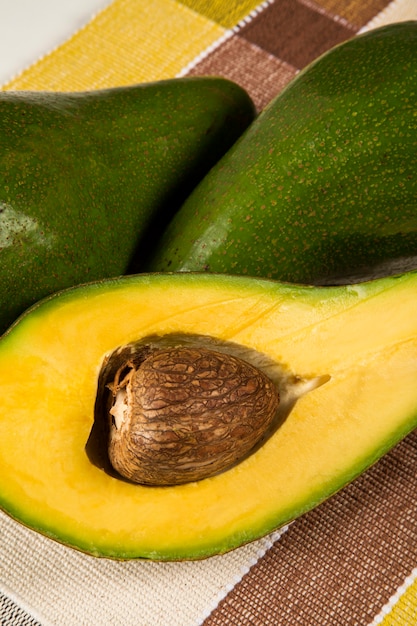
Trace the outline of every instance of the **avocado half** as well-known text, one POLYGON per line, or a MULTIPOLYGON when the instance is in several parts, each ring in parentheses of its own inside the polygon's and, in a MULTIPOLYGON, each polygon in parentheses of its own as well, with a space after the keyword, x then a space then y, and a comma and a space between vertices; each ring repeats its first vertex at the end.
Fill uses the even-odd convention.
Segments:
POLYGON ((298 286, 261 279, 207 274, 139 275, 93 283, 64 291, 37 304, 18 320, 0 341, 1 430, 0 447, 0 503, 5 512, 22 523, 54 539, 92 555, 122 559, 143 558, 163 560, 194 559, 222 553, 263 536, 316 506, 364 471, 417 425, 417 271, 360 284, 330 287, 298 286), (296 400, 273 432, 249 455, 229 469, 205 479, 174 486, 141 486, 116 477, 92 460, 87 447, 94 431, 97 386, 103 360, 119 346, 151 337, 174 336, 207 337, 220 344, 230 342, 260 354, 297 379, 324 377, 325 383, 296 400))

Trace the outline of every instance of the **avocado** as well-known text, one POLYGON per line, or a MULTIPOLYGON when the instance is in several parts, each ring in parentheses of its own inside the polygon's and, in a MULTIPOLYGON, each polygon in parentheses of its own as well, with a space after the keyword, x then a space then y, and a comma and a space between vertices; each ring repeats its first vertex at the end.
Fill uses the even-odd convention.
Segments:
MULTIPOLYGON (((2 430, 0 441, 0 505, 12 518, 53 539, 93 555, 121 559, 144 558, 163 560, 194 559, 222 553, 269 533, 319 504, 364 471, 417 425, 417 271, 356 284, 333 286, 304 286, 263 279, 205 273, 151 274, 126 276, 75 287, 46 298, 23 315, 0 340, 0 371, 2 430), (186 398, 171 391, 201 387, 191 406, 201 401, 217 431, 213 440, 204 420, 195 431, 196 446, 186 450, 193 464, 219 453, 224 431, 230 448, 243 436, 240 420, 235 421, 228 402, 218 416, 209 402, 224 397, 224 385, 243 411, 254 381, 251 370, 256 367, 277 387, 279 402, 274 418, 265 420, 264 433, 233 462, 205 477, 167 484, 153 477, 150 485, 122 476, 109 462, 107 439, 109 426, 118 428, 128 409, 119 393, 127 388, 130 369, 146 359, 157 348, 164 364, 155 368, 169 383, 148 402, 148 418, 157 439, 150 447, 168 457, 186 444, 181 432, 188 425, 161 428, 161 420, 151 423, 164 409, 179 406, 186 398), (210 363, 225 361, 228 354, 249 364, 248 373, 234 389, 235 374, 213 377, 210 363), (188 354, 173 363, 165 356, 173 347, 188 354), (205 364, 196 378, 193 354, 197 349, 205 364), (106 394, 117 397, 118 410, 111 409, 106 394), (192 386, 183 387, 188 376, 192 386)), ((235 361, 228 360, 230 374, 235 361)))
POLYGON ((417 22, 403 22, 368 31, 333 48, 300 72, 255 120, 236 143, 196 188, 178 212, 143 267, 144 271, 205 271, 260 276, 298 283, 332 284, 349 281, 358 282, 379 273, 397 272, 416 267, 417 257, 417 95, 417 22))
POLYGON ((254 117, 254 106, 246 92, 234 83, 222 78, 203 77, 179 79, 80 93, 30 92, 0 92, 0 333, 30 305, 52 292, 81 283, 125 273, 133 260, 141 257, 144 250, 197 182, 234 142, 254 117))

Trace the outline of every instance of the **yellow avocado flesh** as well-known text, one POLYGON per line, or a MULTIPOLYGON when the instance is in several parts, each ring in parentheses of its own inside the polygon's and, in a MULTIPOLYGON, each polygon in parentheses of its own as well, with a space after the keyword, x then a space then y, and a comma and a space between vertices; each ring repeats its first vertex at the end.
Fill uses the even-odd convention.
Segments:
POLYGON ((205 557, 230 550, 276 529, 318 504, 356 477, 417 425, 417 272, 356 285, 332 287, 303 287, 264 280, 206 274, 146 275, 126 277, 71 289, 48 299, 28 311, 0 341, 1 428, 0 451, 0 503, 3 509, 22 523, 64 543, 94 555, 118 558, 150 558, 167 560, 205 557), (282 425, 256 452, 231 469, 208 479, 173 487, 145 487, 118 480, 90 462, 85 447, 93 424, 98 375, 104 356, 119 346, 151 335, 186 333, 205 335, 247 346, 269 356, 297 376, 329 375, 330 381, 300 398, 282 425))

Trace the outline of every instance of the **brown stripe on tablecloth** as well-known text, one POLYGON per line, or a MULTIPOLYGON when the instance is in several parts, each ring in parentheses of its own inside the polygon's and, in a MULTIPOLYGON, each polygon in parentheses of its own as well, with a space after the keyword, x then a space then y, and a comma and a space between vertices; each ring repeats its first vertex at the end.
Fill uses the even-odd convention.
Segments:
POLYGON ((322 53, 338 43, 353 36, 357 30, 346 22, 342 23, 332 15, 328 15, 322 7, 312 2, 306 3, 299 0, 277 0, 261 10, 250 21, 240 24, 235 33, 193 66, 187 73, 191 75, 208 75, 219 74, 236 82, 246 89, 253 99, 258 110, 263 109, 266 104, 279 93, 286 84, 295 76, 296 72, 322 53))
POLYGON ((234 588, 205 621, 204 626, 309 626, 313 625, 340 626, 355 626, 370 623, 414 568, 417 557, 417 505, 416 488, 417 466, 417 431, 410 435, 364 474, 332 498, 293 523, 282 537, 234 588))
MULTIPOLYGON (((392 2, 392 0, 320 0, 313 4, 317 4, 330 14, 335 16, 335 19, 341 18, 349 22, 355 28, 359 29, 365 25, 392 2)), ((308 0, 306 2, 310 3, 308 0)))
POLYGON ((317 3, 312 0, 276 0, 267 5, 248 21, 242 22, 236 29, 235 33, 193 66, 187 73, 191 75, 218 74, 235 81, 247 90, 260 111, 293 78, 297 71, 335 45, 355 35, 359 29, 389 4, 389 0, 321 0, 317 3))
POLYGON ((295 75, 297 70, 292 66, 266 52, 257 46, 235 35, 224 42, 196 66, 189 71, 189 75, 214 75, 219 74, 236 82, 246 89, 251 96, 258 110, 262 110, 267 103, 279 93, 282 89, 295 75))
POLYGON ((275 56, 295 67, 301 68, 333 46, 353 36, 357 30, 328 16, 325 12, 317 10, 297 0, 277 0, 239 30, 239 35, 261 47, 275 56))

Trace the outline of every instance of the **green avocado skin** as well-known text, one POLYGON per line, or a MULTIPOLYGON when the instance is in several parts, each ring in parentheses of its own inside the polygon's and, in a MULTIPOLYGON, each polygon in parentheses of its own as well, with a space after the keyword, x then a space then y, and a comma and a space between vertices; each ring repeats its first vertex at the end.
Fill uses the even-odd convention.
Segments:
POLYGON ((372 268, 387 268, 390 264, 417 258, 417 22, 402 22, 366 32, 332 49, 303 70, 265 109, 236 143, 197 187, 178 212, 146 264, 147 271, 204 271, 261 276, 298 283, 331 283, 352 275, 367 275, 372 268))
POLYGON ((81 283, 122 274, 141 256, 141 249, 152 244, 153 238, 201 178, 232 145, 255 117, 254 105, 247 93, 235 83, 222 78, 198 77, 167 80, 159 82, 81 93, 27 92, 4 92, 0 94, 0 332, 4 331, 25 309, 48 294, 81 283))

